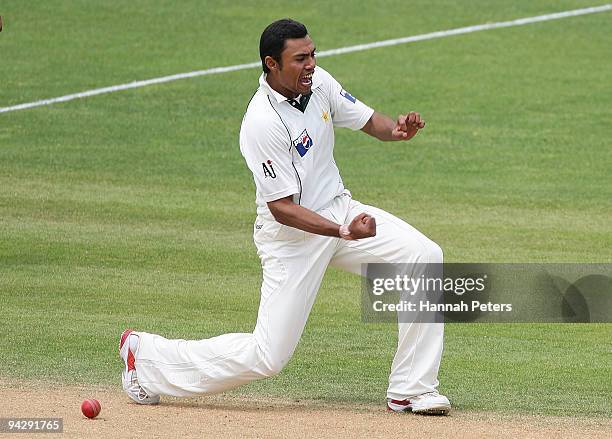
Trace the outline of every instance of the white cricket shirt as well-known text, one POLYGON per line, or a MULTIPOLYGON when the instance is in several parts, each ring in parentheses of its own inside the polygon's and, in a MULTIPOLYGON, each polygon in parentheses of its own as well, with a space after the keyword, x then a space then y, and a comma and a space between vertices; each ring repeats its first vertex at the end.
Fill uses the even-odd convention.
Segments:
POLYGON ((355 130, 362 129, 375 111, 352 96, 325 70, 317 66, 312 78, 312 93, 304 112, 290 104, 290 100, 271 88, 262 74, 259 80, 260 86, 250 101, 243 119, 240 132, 240 150, 253 174, 256 187, 257 214, 267 219, 274 220, 266 203, 292 195, 294 202, 314 211, 327 206, 335 197, 343 192, 344 186, 333 156, 334 142, 334 126, 345 127, 355 130))

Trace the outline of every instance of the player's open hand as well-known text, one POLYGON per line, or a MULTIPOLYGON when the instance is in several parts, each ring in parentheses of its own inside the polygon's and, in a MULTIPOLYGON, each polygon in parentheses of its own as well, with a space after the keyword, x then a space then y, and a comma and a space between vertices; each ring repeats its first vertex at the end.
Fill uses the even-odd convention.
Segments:
POLYGON ((376 223, 375 218, 370 215, 365 213, 361 213, 354 218, 349 225, 350 238, 355 239, 359 239, 363 238, 372 237, 376 235, 376 223))
POLYGON ((415 136, 419 130, 425 128, 425 121, 421 117, 419 113, 415 112, 411 112, 406 115, 399 115, 397 121, 396 125, 392 132, 393 138, 397 140, 408 140, 415 136))

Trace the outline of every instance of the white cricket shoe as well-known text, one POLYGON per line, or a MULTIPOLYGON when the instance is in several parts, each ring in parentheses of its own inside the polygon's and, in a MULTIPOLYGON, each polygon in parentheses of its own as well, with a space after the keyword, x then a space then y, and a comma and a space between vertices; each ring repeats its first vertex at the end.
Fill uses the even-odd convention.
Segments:
POLYGON ((122 375, 122 381, 123 389, 132 400, 139 404, 149 404, 151 405, 160 403, 160 395, 150 395, 139 385, 135 365, 135 357, 133 353, 136 349, 138 344, 138 338, 131 329, 126 329, 122 334, 120 340, 119 352, 125 366, 122 375))
POLYGON ((451 408, 450 402, 446 396, 440 394, 436 391, 426 393, 404 400, 400 400, 388 399, 387 404, 388 410, 397 412, 410 411, 417 414, 440 415, 444 415, 448 414, 451 408))

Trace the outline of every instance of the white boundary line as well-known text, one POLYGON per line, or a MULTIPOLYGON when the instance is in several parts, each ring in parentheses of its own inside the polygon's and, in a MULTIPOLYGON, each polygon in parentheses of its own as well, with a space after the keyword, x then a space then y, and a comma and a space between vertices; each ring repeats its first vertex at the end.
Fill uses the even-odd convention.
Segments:
MULTIPOLYGON (((418 35, 351 46, 319 52, 316 57, 324 57, 408 43, 470 33, 493 29, 517 26, 540 22, 608 11, 612 9, 612 3, 600 6, 573 10, 536 16, 517 19, 509 21, 489 23, 418 35)), ((6 107, 0 107, 0 113, 21 110, 103 94, 124 90, 143 87, 183 79, 242 70, 261 66, 259 60, 258 62, 206 69, 145 80, 90 90, 83 92, 6 107)))

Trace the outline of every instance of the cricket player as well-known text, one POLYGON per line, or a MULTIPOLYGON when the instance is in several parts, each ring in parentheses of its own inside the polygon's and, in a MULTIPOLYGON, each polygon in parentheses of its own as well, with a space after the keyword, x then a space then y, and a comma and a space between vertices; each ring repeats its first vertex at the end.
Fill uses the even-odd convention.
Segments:
MULTIPOLYGON (((271 23, 261 34, 260 50, 263 72, 243 119, 240 134, 240 150, 255 180, 257 212, 253 235, 262 266, 263 276, 257 322, 253 333, 231 333, 203 340, 171 340, 145 332, 124 331, 120 340, 120 354, 124 362, 123 387, 132 400, 142 404, 157 404, 161 395, 186 397, 220 392, 279 373, 290 359, 302 334, 326 269, 330 265, 360 275, 362 263, 442 263, 443 254, 439 246, 404 221, 380 209, 359 203, 345 187, 333 156, 335 126, 358 130, 383 141, 408 141, 426 125, 417 112, 400 115, 396 121, 375 111, 349 93, 325 70, 316 66, 315 46, 304 25, 288 18, 271 23)), ((391 367, 387 397, 388 410, 430 414, 446 414, 450 409, 449 399, 437 392, 437 378, 443 344, 443 323, 400 323, 398 327, 398 347, 391 367)))

